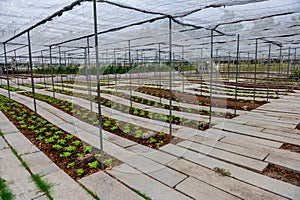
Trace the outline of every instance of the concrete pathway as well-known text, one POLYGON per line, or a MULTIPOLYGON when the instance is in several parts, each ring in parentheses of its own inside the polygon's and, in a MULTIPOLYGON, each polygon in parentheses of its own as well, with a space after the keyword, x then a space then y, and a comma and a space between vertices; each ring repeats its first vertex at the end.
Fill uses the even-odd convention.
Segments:
MULTIPOLYGON (((296 92, 265 105, 257 109, 227 121, 205 131, 200 132, 189 128, 179 127, 174 134, 185 139, 176 145, 172 144, 165 145, 158 150, 154 150, 104 131, 104 150, 124 163, 114 168, 106 173, 100 172, 81 179, 80 183, 98 194, 101 199, 140 199, 131 189, 138 190, 153 199, 300 199, 300 187, 296 186, 262 175, 261 171, 270 163, 298 171, 300 170, 300 160, 298 154, 278 148, 284 143, 290 143, 300 145, 300 131, 292 129, 299 119, 299 108, 298 104, 300 91, 296 92), (230 177, 221 177, 212 169, 216 167, 223 168, 232 172, 230 177), (259 117, 263 117, 266 123, 255 123, 259 117), (105 184, 105 189, 96 185, 105 184), (291 106, 285 105, 289 101, 291 106)), ((96 147, 99 147, 99 132, 97 128, 80 121, 45 103, 38 101, 38 113, 54 124, 96 147)), ((12 92, 12 98, 32 108, 32 99, 12 92)), ((6 90, 0 90, 0 94, 7 95, 6 90)), ((38 168, 44 171, 44 167, 38 168)), ((47 177, 49 181, 54 180, 47 177)))

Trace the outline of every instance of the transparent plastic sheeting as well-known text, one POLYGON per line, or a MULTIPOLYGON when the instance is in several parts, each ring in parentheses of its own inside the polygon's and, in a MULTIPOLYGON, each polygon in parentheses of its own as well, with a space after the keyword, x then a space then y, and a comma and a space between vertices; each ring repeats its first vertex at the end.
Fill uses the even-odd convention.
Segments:
MULTIPOLYGON (((249 52, 253 56, 256 38, 263 38, 259 42, 259 50, 263 52, 269 50, 266 41, 271 41, 275 44, 283 44, 283 54, 288 47, 295 48, 299 46, 300 0, 222 0, 214 1, 202 0, 155 0, 151 1, 139 0, 112 0, 97 2, 98 32, 105 31, 138 23, 162 17, 163 19, 121 29, 117 31, 109 32, 99 35, 100 52, 115 49, 126 49, 131 39, 133 49, 156 48, 158 43, 162 43, 162 50, 168 50, 168 20, 167 15, 171 15, 178 23, 172 22, 172 34, 173 50, 180 52, 183 45, 185 50, 190 52, 191 57, 199 57, 200 49, 210 50, 210 36, 211 32, 207 29, 215 28, 219 33, 214 32, 214 49, 218 49, 218 53, 227 55, 229 51, 234 54, 236 50, 236 34, 240 34, 240 51, 249 52), (192 27, 198 27, 197 31, 192 27)), ((32 49, 33 55, 40 55, 42 50, 49 50, 48 46, 88 35, 93 34, 93 6, 92 1, 84 1, 79 5, 48 22, 30 31, 32 49)), ((4 41, 74 2, 74 0, 0 0, 0 42, 4 41)), ((11 41, 6 47, 9 56, 13 56, 13 50, 17 49, 17 55, 28 55, 28 47, 22 48, 27 42, 27 33, 11 41)), ((87 38, 70 42, 61 45, 63 51, 87 46, 87 38)), ((271 50, 274 55, 278 54, 279 47, 275 45, 271 50)), ((75 49, 73 53, 84 54, 83 49, 75 49)), ((95 46, 92 36, 89 40, 90 46, 95 46)), ((3 55, 3 45, 0 45, 0 54, 3 55)), ((93 56, 93 48, 90 55, 93 56)), ((50 53, 45 51, 45 55, 50 53)))

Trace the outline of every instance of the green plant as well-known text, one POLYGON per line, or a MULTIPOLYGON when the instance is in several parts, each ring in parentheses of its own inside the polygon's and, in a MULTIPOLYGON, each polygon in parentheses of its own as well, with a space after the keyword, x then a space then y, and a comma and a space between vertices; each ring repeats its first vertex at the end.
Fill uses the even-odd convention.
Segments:
POLYGON ((108 158, 110 159, 105 159, 104 162, 105 165, 111 165, 112 163, 112 158, 108 158))
POLYGON ((83 147, 83 151, 86 155, 86 153, 90 153, 92 150, 92 146, 85 146, 83 147))
POLYGON ((41 135, 40 135, 34 139, 38 140, 36 141, 40 141, 44 139, 45 138, 41 135))
POLYGON ((81 153, 77 153, 76 156, 78 157, 82 157, 84 155, 81 153))
POLYGON ((89 168, 94 169, 98 167, 98 161, 92 161, 94 162, 89 162, 88 164, 89 168))
POLYGON ((70 162, 67 166, 67 168, 71 168, 75 166, 75 162, 70 162))
POLYGON ((32 125, 28 127, 29 130, 33 131, 35 128, 36 127, 32 125))
POLYGON ((81 143, 81 141, 80 140, 76 140, 71 143, 75 145, 75 146, 79 146, 81 143))
POLYGON ((47 144, 56 142, 55 141, 55 140, 52 136, 51 138, 45 139, 45 143, 47 144))
POLYGON ((71 153, 69 152, 64 152, 58 156, 63 157, 70 157, 71 155, 71 153))
POLYGON ((216 167, 214 167, 213 170, 221 176, 230 176, 231 175, 230 171, 222 168, 216 167))
POLYGON ((0 177, 0 199, 7 200, 11 200, 15 197, 14 196, 10 190, 5 183, 5 180, 0 177))
POLYGON ((105 126, 103 127, 109 127, 111 125, 111 121, 109 119, 105 121, 103 125, 105 126))
POLYGON ((69 134, 65 136, 65 139, 68 140, 72 139, 73 137, 74 136, 69 134))
POLYGON ((130 131, 130 124, 126 124, 123 130, 123 132, 127 134, 130 133, 131 129, 130 131))
POLYGON ((22 124, 21 126, 20 124, 20 128, 25 129, 27 128, 27 125, 26 124, 22 124))
POLYGON ((77 150, 76 149, 76 147, 74 146, 69 145, 69 146, 64 148, 65 151, 69 151, 69 152, 77 150))
POLYGON ((62 139, 57 140, 57 143, 60 144, 64 145, 66 142, 66 140, 62 139))
POLYGON ((97 158, 99 158, 103 155, 99 154, 96 154, 94 156, 97 158))
MULTIPOLYGON (((64 134, 64 131, 58 130, 57 132, 56 130, 54 134, 59 135, 60 134, 64 134)), ((51 129, 55 128, 58 129, 56 127, 52 127, 51 129)))
POLYGON ((85 171, 81 168, 79 169, 77 169, 76 172, 78 176, 82 176, 84 172, 85 171))
POLYGON ((37 174, 32 174, 31 176, 33 180, 40 190, 44 192, 49 199, 53 200, 53 199, 50 194, 50 189, 52 185, 47 182, 42 180, 41 176, 37 174))
POLYGON ((154 138, 150 137, 149 142, 152 143, 156 143, 158 141, 154 138))
POLYGON ((52 144, 52 148, 56 150, 58 150, 62 149, 62 146, 58 144, 54 144, 53 146, 52 144))

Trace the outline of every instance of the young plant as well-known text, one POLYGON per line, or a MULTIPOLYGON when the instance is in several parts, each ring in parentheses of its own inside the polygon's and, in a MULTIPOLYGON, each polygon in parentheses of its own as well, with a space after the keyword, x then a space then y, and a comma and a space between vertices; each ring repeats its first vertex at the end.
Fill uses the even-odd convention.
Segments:
POLYGON ((86 155, 86 153, 90 153, 92 150, 92 146, 85 146, 83 147, 83 151, 86 155))
POLYGON ((76 147, 74 146, 69 145, 69 146, 64 148, 65 151, 71 152, 76 150, 76 147))
POLYGON ((61 157, 65 157, 66 158, 71 156, 72 154, 69 152, 64 152, 59 155, 61 157))
POLYGON ((45 139, 45 143, 47 144, 56 142, 55 141, 55 140, 52 136, 51 138, 45 139))
POLYGON ((72 144, 76 145, 74 146, 78 146, 82 143, 81 142, 80 140, 75 140, 77 141, 73 141, 72 144))
POLYGON ((68 140, 72 139, 73 137, 74 136, 69 134, 65 136, 65 139, 68 140))
POLYGON ((92 161, 94 162, 89 162, 88 165, 90 169, 96 169, 98 166, 98 161, 92 161))
POLYGON ((56 150, 58 150, 62 149, 62 146, 58 144, 54 144, 53 146, 52 144, 52 148, 56 150))
POLYGON ((73 168, 75 166, 75 162, 70 162, 67 166, 67 168, 73 168))
POLYGON ((81 168, 79 169, 77 169, 76 172, 78 176, 82 176, 84 172, 85 171, 81 168))
POLYGON ((110 159, 105 159, 104 162, 105 165, 111 165, 112 163, 112 158, 108 158, 110 159))
POLYGON ((60 139, 56 142, 59 144, 64 145, 66 142, 66 140, 62 139, 60 139))

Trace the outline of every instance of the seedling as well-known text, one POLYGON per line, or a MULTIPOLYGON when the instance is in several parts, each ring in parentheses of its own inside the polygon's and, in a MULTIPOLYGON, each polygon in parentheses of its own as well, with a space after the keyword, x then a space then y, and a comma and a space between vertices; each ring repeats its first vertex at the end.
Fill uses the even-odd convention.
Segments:
POLYGON ((62 149, 62 146, 58 144, 54 144, 52 147, 53 149, 58 150, 62 149))
POLYGON ((56 142, 59 144, 63 144, 62 145, 66 143, 66 140, 62 139, 60 139, 56 142))
POLYGON ((66 135, 65 138, 67 140, 69 140, 73 138, 73 135, 66 135))
POLYGON ((98 167, 98 161, 92 161, 94 162, 89 162, 88 165, 90 169, 94 169, 98 167))
POLYGON ((78 176, 81 176, 84 172, 85 171, 81 168, 79 169, 77 169, 76 172, 78 176))
POLYGON ((69 152, 62 152, 64 153, 60 154, 60 157, 70 157, 71 155, 71 153, 69 152))
POLYGON ((75 166, 75 162, 72 162, 68 164, 67 167, 67 168, 71 168, 75 166))
POLYGON ((158 141, 154 138, 150 137, 149 142, 152 143, 156 143, 158 141))
POLYGON ((88 153, 90 153, 92 151, 92 147, 90 146, 84 146, 83 151, 85 154, 88 153))
POLYGON ((105 165, 111 165, 112 163, 112 158, 108 158, 110 159, 105 159, 104 162, 105 165))
POLYGON ((77 141, 73 141, 72 144, 76 145, 74 146, 78 146, 82 143, 81 142, 80 140, 75 140, 77 141))
POLYGON ((65 151, 69 151, 69 152, 77 150, 76 149, 76 147, 74 146, 70 146, 72 145, 69 146, 64 148, 65 151))
POLYGON ((36 140, 39 141, 43 140, 45 138, 41 135, 40 134, 37 138, 36 136, 36 140))
POLYGON ((52 136, 51 138, 45 139, 45 143, 47 144, 56 142, 55 141, 55 140, 52 136))

